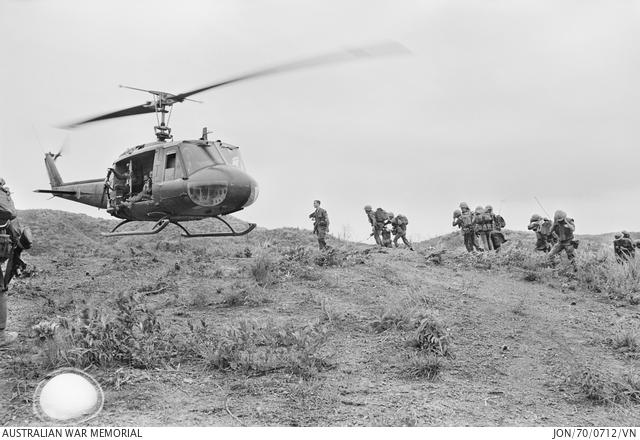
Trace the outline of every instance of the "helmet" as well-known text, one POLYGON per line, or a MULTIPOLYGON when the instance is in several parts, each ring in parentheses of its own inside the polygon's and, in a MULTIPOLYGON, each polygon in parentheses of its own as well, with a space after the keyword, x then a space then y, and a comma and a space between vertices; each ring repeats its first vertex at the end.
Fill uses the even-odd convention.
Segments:
POLYGON ((389 211, 388 213, 387 211, 387 215, 389 218, 393 218, 394 216, 394 214, 393 213, 389 211))
POLYGON ((461 202, 459 206, 462 209, 469 209, 469 207, 467 203, 465 202, 461 202))
POLYGON ((364 210, 368 212, 371 211, 372 211, 372 209, 371 205, 365 205, 364 210))
POLYGON ((621 232, 622 236, 626 238, 630 238, 630 233, 628 231, 624 230, 622 231, 621 232))
POLYGON ((540 215, 536 214, 533 214, 530 219, 530 222, 539 221, 542 219, 540 215))
POLYGON ((5 179, 1 177, 0 178, 0 186, 4 186, 6 183, 5 179))
POLYGON ((564 211, 560 210, 557 210, 554 214, 554 221, 565 220, 567 216, 567 215, 564 211))
POLYGON ((635 242, 635 246, 638 248, 640 248, 640 240, 636 240, 635 242))
POLYGON ((615 234, 614 238, 617 240, 620 240, 618 239, 622 238, 622 234, 620 233, 616 233, 618 234, 615 234))
POLYGON ((461 211, 459 209, 455 209, 453 213, 453 217, 456 218, 462 215, 461 211))
POLYGON ((475 209, 475 213, 477 214, 481 214, 484 213, 484 210, 482 206, 477 206, 475 209))
POLYGON ((493 208, 492 207, 491 205, 487 205, 485 208, 485 211, 489 213, 491 213, 493 208))

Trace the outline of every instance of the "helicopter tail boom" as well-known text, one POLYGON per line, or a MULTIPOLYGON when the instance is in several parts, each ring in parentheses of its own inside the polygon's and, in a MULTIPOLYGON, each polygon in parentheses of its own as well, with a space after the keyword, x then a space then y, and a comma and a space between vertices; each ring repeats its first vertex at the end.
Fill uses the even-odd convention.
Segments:
POLYGON ((46 193, 62 198, 73 201, 100 208, 106 208, 106 201, 101 197, 104 189, 104 179, 95 179, 72 182, 64 182, 62 179, 55 163, 56 154, 50 153, 45 153, 45 164, 50 181, 51 189, 43 190, 35 190, 35 192, 46 193))
POLYGON ((54 188, 63 185, 64 183, 62 179, 55 163, 57 156, 52 153, 45 153, 45 164, 49 178, 51 187, 54 188))

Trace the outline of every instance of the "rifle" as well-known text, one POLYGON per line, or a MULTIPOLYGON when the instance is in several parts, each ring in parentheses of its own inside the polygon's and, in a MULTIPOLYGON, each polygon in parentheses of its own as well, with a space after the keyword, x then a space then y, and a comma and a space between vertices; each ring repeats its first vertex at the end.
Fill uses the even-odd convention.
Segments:
POLYGON ((3 275, 2 268, 0 266, 0 291, 4 291, 8 290, 9 284, 14 276, 20 276, 20 271, 26 269, 26 264, 20 257, 21 251, 23 250, 16 245, 12 245, 11 253, 7 261, 6 269, 3 275))
POLYGON ((534 196, 534 198, 540 207, 547 216, 547 218, 550 218, 550 216, 546 210, 544 208, 536 196, 534 196))

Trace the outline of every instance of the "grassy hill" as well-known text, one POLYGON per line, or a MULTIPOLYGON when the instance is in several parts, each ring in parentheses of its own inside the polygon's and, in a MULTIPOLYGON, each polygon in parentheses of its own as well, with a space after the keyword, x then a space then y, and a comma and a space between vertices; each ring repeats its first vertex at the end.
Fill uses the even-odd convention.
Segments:
POLYGON ((246 236, 227 239, 184 239, 172 225, 159 235, 147 237, 103 238, 98 234, 116 223, 61 211, 22 211, 22 221, 33 229, 38 244, 24 257, 31 269, 11 285, 9 326, 20 333, 19 343, 0 350, 0 422, 4 425, 38 425, 30 407, 34 389, 47 372, 64 365, 88 369, 105 390, 105 409, 90 425, 174 425, 437 426, 626 425, 637 416, 640 400, 639 263, 620 265, 613 260, 609 236, 581 237, 576 272, 564 259, 554 262, 533 251, 534 234, 510 232, 502 253, 467 254, 457 232, 416 244, 417 253, 329 239, 332 251, 320 253, 311 231, 288 228, 272 230, 259 229, 246 236), (446 249, 440 259, 425 258, 437 249, 446 249))

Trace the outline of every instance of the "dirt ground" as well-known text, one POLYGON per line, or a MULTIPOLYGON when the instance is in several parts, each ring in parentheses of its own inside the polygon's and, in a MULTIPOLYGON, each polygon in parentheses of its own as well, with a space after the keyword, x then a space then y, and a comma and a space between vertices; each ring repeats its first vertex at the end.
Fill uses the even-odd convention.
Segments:
MULTIPOLYGON (((320 350, 331 362, 314 374, 303 376, 280 370, 252 374, 235 370, 207 368, 202 362, 186 360, 155 368, 137 369, 123 364, 87 369, 102 384, 106 398, 103 410, 89 425, 200 426, 549 426, 569 425, 624 426, 639 424, 640 407, 633 403, 602 404, 591 400, 572 378, 591 371, 620 375, 639 373, 638 353, 613 349, 607 341, 618 331, 640 328, 639 306, 609 299, 606 295, 584 290, 561 278, 526 281, 521 270, 496 265, 460 264, 454 254, 445 254, 441 265, 425 260, 426 250, 382 249, 350 243, 333 243, 337 247, 355 256, 347 265, 325 267, 313 266, 304 278, 282 265, 277 277, 264 287, 256 286, 251 271, 260 255, 277 254, 276 246, 290 243, 263 231, 255 239, 236 239, 216 251, 217 242, 196 241, 206 252, 195 252, 187 240, 155 238, 146 241, 120 240, 116 247, 100 239, 70 250, 57 245, 24 257, 36 270, 32 277, 15 280, 9 300, 11 329, 20 332, 19 344, 0 350, 0 425, 41 425, 31 410, 31 394, 47 370, 34 368, 30 374, 17 371, 17 365, 37 365, 42 355, 30 327, 44 319, 51 320, 50 310, 72 314, 84 297, 103 305, 123 291, 135 292, 157 312, 164 326, 179 332, 200 320, 217 329, 236 325, 242 319, 263 325, 323 323, 328 332, 320 350), (418 376, 408 367, 417 350, 406 343, 417 330, 410 326, 375 327, 391 312, 410 316, 424 312, 439 319, 450 336, 449 356, 440 356, 438 374, 433 380, 418 376), (232 303, 228 295, 247 286, 257 301, 232 303), (248 248, 252 256, 236 255, 248 248)), ((313 238, 305 231, 292 231, 301 246, 313 249, 313 238)))

